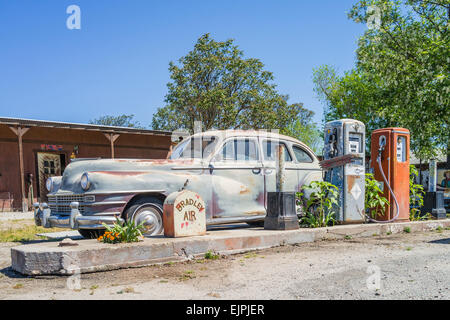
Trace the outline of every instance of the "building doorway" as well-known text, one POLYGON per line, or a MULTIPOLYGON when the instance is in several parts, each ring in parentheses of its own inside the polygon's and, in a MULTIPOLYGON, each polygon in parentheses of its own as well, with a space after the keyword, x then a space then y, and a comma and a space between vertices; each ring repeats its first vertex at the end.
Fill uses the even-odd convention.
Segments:
POLYGON ((37 152, 38 184, 40 201, 47 201, 47 193, 46 182, 49 177, 58 176, 62 175, 63 168, 63 164, 65 164, 65 155, 63 154, 37 152))

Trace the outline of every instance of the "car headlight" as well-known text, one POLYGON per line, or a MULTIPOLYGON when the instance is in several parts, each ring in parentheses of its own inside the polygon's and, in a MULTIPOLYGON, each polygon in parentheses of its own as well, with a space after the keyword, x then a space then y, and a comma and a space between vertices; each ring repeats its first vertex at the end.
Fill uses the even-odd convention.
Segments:
POLYGON ((82 189, 85 191, 87 191, 90 187, 90 182, 89 178, 88 173, 84 173, 82 176, 80 181, 82 189))
POLYGON ((49 177, 46 181, 46 189, 49 191, 47 192, 52 192, 53 185, 53 181, 51 177, 49 177))

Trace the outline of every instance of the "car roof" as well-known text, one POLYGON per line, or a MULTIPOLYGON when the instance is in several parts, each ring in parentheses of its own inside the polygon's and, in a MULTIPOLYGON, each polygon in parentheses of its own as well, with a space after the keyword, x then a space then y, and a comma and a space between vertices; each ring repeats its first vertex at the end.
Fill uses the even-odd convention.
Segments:
POLYGON ((299 140, 292 137, 277 133, 269 131, 259 130, 212 130, 208 131, 194 134, 193 137, 206 136, 232 137, 251 136, 249 137, 253 137, 274 138, 291 142, 299 145, 305 148, 309 151, 316 156, 313 150, 308 146, 304 143, 299 140))

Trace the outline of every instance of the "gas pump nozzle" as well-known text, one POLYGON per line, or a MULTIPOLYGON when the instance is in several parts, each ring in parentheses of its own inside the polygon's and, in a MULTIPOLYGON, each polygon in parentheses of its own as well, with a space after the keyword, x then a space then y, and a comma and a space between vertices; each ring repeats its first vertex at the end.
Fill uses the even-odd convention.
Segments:
POLYGON ((378 153, 377 162, 379 158, 380 159, 381 159, 381 155, 385 148, 386 144, 386 137, 384 136, 380 136, 379 141, 379 146, 378 153))

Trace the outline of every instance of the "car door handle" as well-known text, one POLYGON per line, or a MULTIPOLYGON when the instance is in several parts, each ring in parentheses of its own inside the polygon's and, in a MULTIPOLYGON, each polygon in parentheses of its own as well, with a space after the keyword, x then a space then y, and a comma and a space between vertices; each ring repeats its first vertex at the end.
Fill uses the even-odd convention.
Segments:
POLYGON ((268 168, 264 169, 264 173, 265 175, 269 175, 272 174, 273 170, 274 169, 266 169, 268 168))
POLYGON ((261 172, 261 168, 253 168, 252 170, 253 174, 260 174, 261 172))

